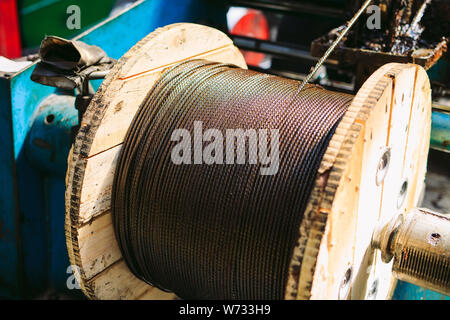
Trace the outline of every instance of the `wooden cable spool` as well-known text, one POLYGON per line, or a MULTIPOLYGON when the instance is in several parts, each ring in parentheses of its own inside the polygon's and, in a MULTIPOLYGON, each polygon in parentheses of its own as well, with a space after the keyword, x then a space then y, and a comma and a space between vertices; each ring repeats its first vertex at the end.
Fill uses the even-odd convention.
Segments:
MULTIPOLYGON (((391 275, 391 265, 382 263, 380 254, 371 249, 370 242, 374 230, 380 221, 387 221, 399 212, 407 212, 417 205, 424 185, 431 123, 431 101, 429 81, 425 71, 417 65, 392 63, 382 67, 372 75, 358 92, 336 131, 323 158, 317 179, 300 228, 300 236, 292 258, 285 299, 331 299, 346 298, 359 299, 370 298, 385 299, 391 297, 395 282, 391 275), (389 166, 383 171, 381 159, 389 154, 389 166), (383 182, 377 181, 377 174, 387 172, 383 182)), ((176 299, 174 294, 163 292, 137 279, 129 270, 122 256, 115 238, 111 214, 111 191, 116 166, 125 135, 138 108, 149 90, 167 68, 185 60, 197 58, 232 64, 247 68, 242 55, 225 34, 205 26, 181 23, 158 29, 140 41, 121 58, 100 87, 85 114, 77 138, 69 156, 66 183, 66 241, 71 264, 75 267, 75 275, 84 293, 91 299, 176 299)))

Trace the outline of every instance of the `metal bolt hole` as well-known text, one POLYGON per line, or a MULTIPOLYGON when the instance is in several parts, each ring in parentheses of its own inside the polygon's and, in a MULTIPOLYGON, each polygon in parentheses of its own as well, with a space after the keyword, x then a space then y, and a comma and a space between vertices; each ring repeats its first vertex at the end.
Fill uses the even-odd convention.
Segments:
POLYGON ((402 185, 400 191, 397 203, 397 208, 400 208, 403 204, 405 200, 407 194, 408 188, 408 181, 405 180, 402 185))
POLYGON ((435 246, 439 243, 441 239, 441 235, 438 233, 433 233, 431 234, 430 235, 428 241, 431 245, 435 246))
POLYGON ((50 124, 55 120, 55 116, 52 114, 50 114, 46 116, 45 121, 46 124, 50 124))
POLYGON ((386 149, 379 161, 376 174, 376 184, 380 186, 383 182, 387 174, 389 166, 391 155, 391 151, 389 147, 388 149, 386 149))

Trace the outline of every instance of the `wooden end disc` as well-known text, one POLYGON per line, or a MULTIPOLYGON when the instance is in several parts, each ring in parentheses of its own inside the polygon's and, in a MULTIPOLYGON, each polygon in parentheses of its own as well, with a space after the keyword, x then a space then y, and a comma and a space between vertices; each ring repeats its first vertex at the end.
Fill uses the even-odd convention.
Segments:
POLYGON ((292 259, 286 297, 288 299, 389 299, 396 284, 391 275, 392 265, 383 263, 379 251, 371 250, 371 240, 375 227, 382 221, 387 221, 399 212, 407 212, 417 205, 424 185, 431 126, 431 93, 429 81, 425 70, 417 65, 391 63, 382 67, 370 77, 356 95, 348 111, 339 125, 322 161, 318 177, 300 228, 300 236, 292 259))
POLYGON ((150 89, 168 67, 189 59, 205 59, 218 62, 234 64, 242 68, 247 68, 244 58, 228 37, 217 29, 199 25, 183 23, 166 26, 156 30, 140 41, 121 58, 99 88, 83 118, 82 124, 68 159, 68 170, 66 180, 66 239, 69 256, 77 280, 86 296, 92 299, 171 299, 176 297, 172 294, 163 292, 139 280, 130 272, 123 259, 115 238, 110 208, 112 184, 119 153, 128 128, 138 108, 150 89))

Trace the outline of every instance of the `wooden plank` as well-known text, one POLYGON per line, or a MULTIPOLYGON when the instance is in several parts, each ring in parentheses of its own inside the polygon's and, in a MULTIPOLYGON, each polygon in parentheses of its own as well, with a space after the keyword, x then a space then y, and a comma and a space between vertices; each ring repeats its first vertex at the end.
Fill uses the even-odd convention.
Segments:
MULTIPOLYGON (((385 145, 391 149, 391 158, 388 171, 381 190, 382 197, 377 219, 374 221, 375 225, 389 221, 398 213, 397 202, 400 189, 404 179, 403 173, 404 157, 406 146, 412 99, 412 95, 414 87, 416 69, 413 65, 409 65, 409 68, 405 69, 399 74, 395 75, 393 91, 392 104, 390 111, 389 135, 385 145)), ((387 264, 382 262, 380 253, 377 251, 372 263, 373 267, 371 268, 367 282, 369 287, 376 281, 378 283, 377 294, 369 298, 372 299, 384 299, 391 291, 391 283, 396 283, 392 276, 392 263, 387 264)), ((370 239, 367 239, 368 245, 370 247, 370 239)), ((370 230, 373 234, 373 225, 370 230)), ((377 159, 381 159, 379 155, 377 159)))
POLYGON ((83 188, 81 192, 81 197, 79 215, 80 223, 86 223, 90 221, 95 217, 111 209, 111 196, 113 180, 118 159, 122 146, 120 145, 99 154, 89 159, 86 164, 85 178, 83 181, 83 188))
POLYGON ((168 294, 143 282, 130 273, 124 261, 121 260, 104 271, 101 275, 96 277, 88 282, 88 283, 93 289, 95 299, 106 300, 126 300, 140 297, 146 299, 152 298, 156 300, 163 299, 174 299, 177 297, 172 294, 168 294))
POLYGON ((426 174, 428 153, 430 143, 431 129, 431 114, 432 110, 431 105, 431 89, 427 74, 422 68, 417 68, 416 81, 413 102, 411 105, 411 116, 408 134, 407 148, 404 157, 404 176, 409 177, 409 188, 416 191, 411 192, 405 202, 408 207, 417 205, 424 187, 424 181, 421 177, 426 174), (415 172, 419 172, 419 175, 414 175, 415 172))
MULTIPOLYGON (((394 190, 398 192, 397 186, 402 179, 401 174, 401 168, 403 164, 403 156, 405 148, 406 136, 405 128, 408 124, 409 114, 409 110, 408 105, 412 99, 407 93, 411 91, 414 84, 415 66, 404 67, 400 72, 394 72, 390 75, 392 78, 392 94, 389 98, 389 118, 388 127, 384 129, 388 135, 380 143, 379 153, 371 156, 373 159, 370 165, 372 169, 373 175, 366 178, 369 184, 375 185, 376 174, 379 161, 386 147, 390 147, 391 158, 387 175, 383 183, 378 187, 379 201, 375 211, 371 210, 371 214, 367 220, 361 222, 362 233, 368 233, 363 239, 361 244, 365 246, 365 250, 361 252, 366 254, 371 251, 371 236, 376 226, 383 221, 389 220, 398 212, 396 205, 392 200, 394 190)), ((365 279, 366 292, 363 294, 355 292, 354 296, 362 299, 366 298, 375 299, 386 299, 390 293, 393 282, 391 273, 392 265, 384 263, 380 260, 381 257, 379 252, 374 252, 366 263, 362 264, 367 270, 367 276, 365 279), (377 282, 377 294, 368 296, 367 292, 375 281, 377 282)), ((360 209, 371 207, 369 204, 360 209)), ((374 126, 379 125, 375 121, 374 126)))
POLYGON ((120 250, 114 234, 114 229, 112 223, 111 213, 107 211, 107 213, 96 219, 91 223, 85 225, 78 229, 78 240, 80 244, 80 248, 81 266, 86 279, 90 279, 122 258, 120 250))
POLYGON ((148 289, 144 294, 138 297, 139 300, 175 300, 179 298, 173 293, 170 293, 159 290, 152 287, 153 288, 148 289))

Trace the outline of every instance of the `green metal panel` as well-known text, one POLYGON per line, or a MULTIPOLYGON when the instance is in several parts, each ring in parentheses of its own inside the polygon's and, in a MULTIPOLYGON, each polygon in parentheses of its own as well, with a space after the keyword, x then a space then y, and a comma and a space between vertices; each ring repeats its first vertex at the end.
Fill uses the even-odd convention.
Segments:
POLYGON ((45 36, 50 34, 60 36, 64 38, 71 38, 82 32, 108 16, 116 0, 103 0, 99 1, 83 0, 24 0, 19 2, 19 18, 21 29, 22 44, 23 48, 33 48, 38 47, 45 36), (70 15, 67 12, 67 8, 74 4, 80 7, 81 15, 81 30, 69 30, 66 23, 70 15))

